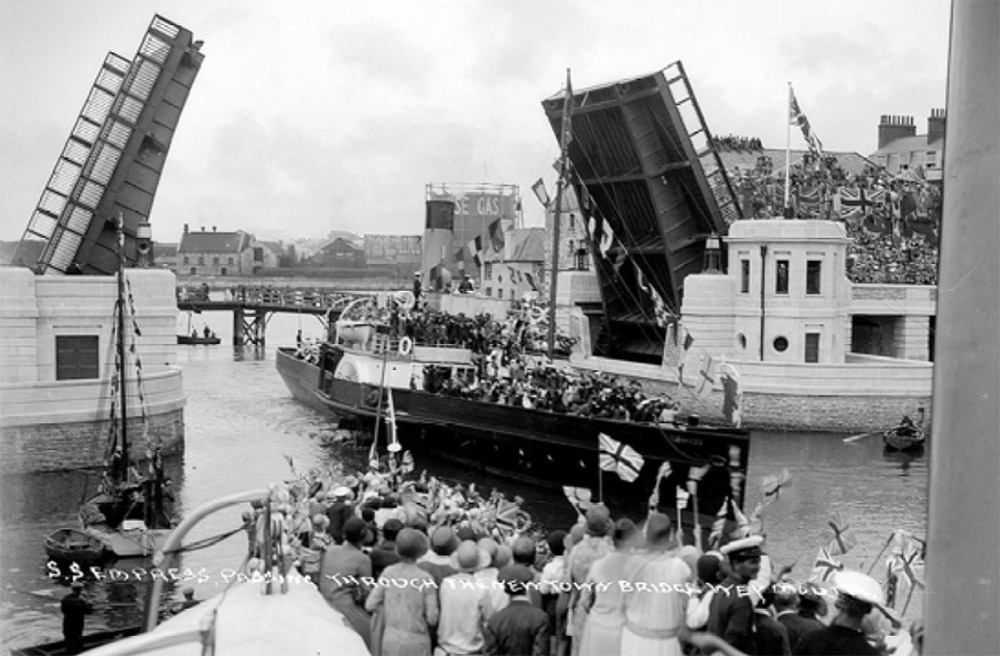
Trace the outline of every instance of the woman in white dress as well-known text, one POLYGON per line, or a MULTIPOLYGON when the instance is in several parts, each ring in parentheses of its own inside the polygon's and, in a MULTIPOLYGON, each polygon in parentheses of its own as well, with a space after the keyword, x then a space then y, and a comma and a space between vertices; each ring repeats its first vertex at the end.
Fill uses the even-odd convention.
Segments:
POLYGON ((691 573, 690 568, 670 549, 674 541, 674 531, 669 517, 655 512, 648 519, 646 529, 647 553, 631 560, 623 579, 631 583, 631 589, 626 594, 624 600, 625 623, 622 635, 620 654, 624 656, 679 656, 683 653, 680 638, 686 633, 685 614, 688 596, 685 592, 691 573))
POLYGON ((614 551, 597 560, 591 567, 586 582, 594 585, 583 589, 579 606, 588 611, 578 656, 602 656, 617 655, 620 650, 622 631, 625 622, 624 607, 625 588, 619 582, 625 580, 628 563, 635 557, 630 553, 642 534, 630 519, 621 519, 615 525, 612 535, 614 551))

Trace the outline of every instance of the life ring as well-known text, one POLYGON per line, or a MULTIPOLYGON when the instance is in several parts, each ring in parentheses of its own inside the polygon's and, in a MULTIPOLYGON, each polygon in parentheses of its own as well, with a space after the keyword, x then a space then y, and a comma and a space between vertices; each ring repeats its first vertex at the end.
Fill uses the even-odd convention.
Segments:
POLYGON ((537 306, 532 306, 529 311, 529 319, 532 324, 536 324, 540 322, 544 317, 544 311, 541 307, 537 306))
POLYGON ((412 351, 413 347, 413 343, 411 338, 405 335, 399 342, 398 352, 400 356, 405 356, 409 355, 412 351))

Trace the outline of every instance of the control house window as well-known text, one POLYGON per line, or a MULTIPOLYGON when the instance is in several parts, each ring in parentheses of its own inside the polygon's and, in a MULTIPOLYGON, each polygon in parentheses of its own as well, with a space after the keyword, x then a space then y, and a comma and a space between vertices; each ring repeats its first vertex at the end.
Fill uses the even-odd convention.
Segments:
POLYGON ((741 259, 741 293, 749 293, 750 289, 750 261, 747 259, 741 259))
POLYGON ((819 260, 807 260, 806 281, 806 293, 809 295, 816 295, 821 294, 821 284, 822 262, 819 260))
POLYGON ((788 294, 789 290, 789 260, 776 260, 776 279, 775 294, 788 294))
POLYGON ((805 363, 819 363, 819 351, 820 333, 806 333, 805 338, 805 363))
POLYGON ((95 335, 66 335, 64 336, 56 336, 56 380, 95 379, 99 377, 99 338, 95 335))

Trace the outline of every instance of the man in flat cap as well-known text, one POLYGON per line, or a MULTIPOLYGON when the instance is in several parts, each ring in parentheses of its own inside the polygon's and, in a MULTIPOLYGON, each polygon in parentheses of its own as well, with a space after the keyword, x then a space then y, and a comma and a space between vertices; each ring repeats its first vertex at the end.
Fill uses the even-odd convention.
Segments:
POLYGON ((63 614, 63 630, 64 642, 67 654, 77 654, 83 651, 84 644, 83 639, 85 616, 93 611, 90 604, 82 595, 84 584, 79 581, 73 581, 71 585, 71 592, 61 600, 61 610, 63 614))
POLYGON ((708 626, 708 631, 720 637, 737 649, 747 654, 756 653, 753 630, 754 622, 754 602, 749 593, 748 584, 754 580, 760 570, 763 538, 758 535, 731 541, 720 549, 721 553, 729 559, 730 573, 721 583, 711 602, 708 626))
POLYGON ((833 580, 838 596, 834 606, 839 611, 829 626, 811 631, 802 636, 795 648, 797 653, 806 656, 821 654, 834 656, 841 655, 874 656, 881 653, 866 640, 862 627, 863 619, 877 607, 881 607, 884 602, 881 586, 876 579, 857 571, 840 571, 835 574, 833 580))

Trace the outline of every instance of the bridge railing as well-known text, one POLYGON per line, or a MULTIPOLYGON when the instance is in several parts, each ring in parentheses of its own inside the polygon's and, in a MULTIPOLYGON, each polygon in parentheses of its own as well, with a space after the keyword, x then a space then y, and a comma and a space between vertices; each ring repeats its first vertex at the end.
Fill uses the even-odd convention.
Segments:
POLYGON ((263 286, 240 286, 222 290, 222 298, 216 290, 214 299, 206 287, 192 287, 182 286, 177 288, 177 301, 209 303, 215 301, 226 303, 238 302, 274 306, 289 306, 315 308, 341 308, 359 296, 367 296, 370 294, 356 294, 334 291, 325 291, 317 289, 302 289, 278 288, 263 286))

